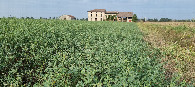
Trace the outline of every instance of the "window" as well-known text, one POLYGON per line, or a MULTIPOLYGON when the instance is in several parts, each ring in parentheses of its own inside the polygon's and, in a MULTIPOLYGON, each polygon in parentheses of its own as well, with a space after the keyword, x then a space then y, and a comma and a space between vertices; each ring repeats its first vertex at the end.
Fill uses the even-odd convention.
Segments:
POLYGON ((97 13, 96 16, 97 18, 97 13))
POLYGON ((102 13, 101 16, 102 18, 102 13))
POLYGON ((95 21, 97 21, 97 18, 95 18, 95 21))
POLYGON ((104 21, 102 19, 101 17, 101 21, 104 21))
POLYGON ((132 17, 128 17, 128 19, 132 19, 132 17))
POLYGON ((91 16, 92 18, 92 13, 91 16))
POLYGON ((91 13, 92 13, 92 12, 91 11, 91 13))

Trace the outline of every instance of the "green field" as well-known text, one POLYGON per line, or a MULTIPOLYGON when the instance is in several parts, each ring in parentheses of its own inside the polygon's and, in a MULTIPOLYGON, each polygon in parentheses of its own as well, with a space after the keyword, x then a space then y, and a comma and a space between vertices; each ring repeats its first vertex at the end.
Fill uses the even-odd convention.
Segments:
POLYGON ((143 34, 139 29, 135 23, 109 22, 98 22, 76 21, 47 20, 41 19, 15 19, 1 18, 0 21, 0 85, 3 86, 62 86, 88 86, 108 87, 113 86, 118 87, 125 86, 152 86, 156 87, 161 86, 174 86, 178 85, 183 86, 187 84, 183 83, 179 83, 175 80, 178 78, 172 79, 167 79, 165 75, 165 71, 162 67, 161 60, 161 53, 159 49, 152 48, 148 43, 144 41, 143 34))

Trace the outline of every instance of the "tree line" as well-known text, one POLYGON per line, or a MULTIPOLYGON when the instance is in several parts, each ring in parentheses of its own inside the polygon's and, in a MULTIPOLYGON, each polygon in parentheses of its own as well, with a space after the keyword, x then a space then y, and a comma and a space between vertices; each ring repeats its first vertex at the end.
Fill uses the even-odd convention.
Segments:
POLYGON ((195 19, 182 19, 184 20, 174 19, 165 18, 157 19, 158 18, 150 19, 151 18, 147 19, 143 18, 145 19, 139 19, 138 21, 142 22, 140 21, 145 22, 195 22, 195 19))
MULTIPOLYGON (((134 14, 132 18, 132 21, 135 22, 195 22, 195 19, 185 19, 181 20, 177 19, 163 18, 158 19, 156 18, 150 19, 152 18, 147 19, 143 18, 144 19, 138 19, 136 14, 134 14)), ((20 17, 20 19, 57 19, 60 17, 50 17, 46 18, 42 17, 37 18, 31 17, 20 17)), ((116 15, 113 16, 109 15, 106 19, 105 21, 113 20, 116 19, 116 15)), ((80 18, 82 19, 76 18, 76 20, 87 21, 88 21, 88 18, 80 18)), ((17 18, 15 17, 10 17, 12 16, 8 17, 9 18, 17 18)))

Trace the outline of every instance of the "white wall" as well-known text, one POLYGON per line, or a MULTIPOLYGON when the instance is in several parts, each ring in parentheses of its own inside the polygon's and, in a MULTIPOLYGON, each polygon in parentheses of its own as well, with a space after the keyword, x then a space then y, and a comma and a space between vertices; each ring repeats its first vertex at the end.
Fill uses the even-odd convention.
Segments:
POLYGON ((59 18, 61 20, 71 20, 71 17, 67 15, 64 15, 59 18))
POLYGON ((105 12, 88 12, 88 21, 95 21, 95 18, 97 18, 97 21, 103 21, 103 20, 105 16, 105 12), (91 15, 92 13, 92 17, 91 15), (97 17, 96 15, 97 13, 97 17), (102 16, 101 17, 101 15, 102 15, 102 16))

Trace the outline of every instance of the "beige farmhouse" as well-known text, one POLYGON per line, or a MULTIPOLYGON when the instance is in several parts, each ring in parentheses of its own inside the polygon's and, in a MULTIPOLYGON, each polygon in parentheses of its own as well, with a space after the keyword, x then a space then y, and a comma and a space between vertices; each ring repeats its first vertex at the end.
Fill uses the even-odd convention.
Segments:
POLYGON ((93 10, 87 11, 88 13, 88 21, 103 21, 109 19, 111 17, 113 17, 113 20, 110 21, 128 22, 132 22, 133 12, 125 12, 111 11, 106 11, 106 9, 95 9, 93 10))
POLYGON ((76 20, 76 18, 74 16, 70 15, 63 15, 58 18, 61 20, 76 20))

